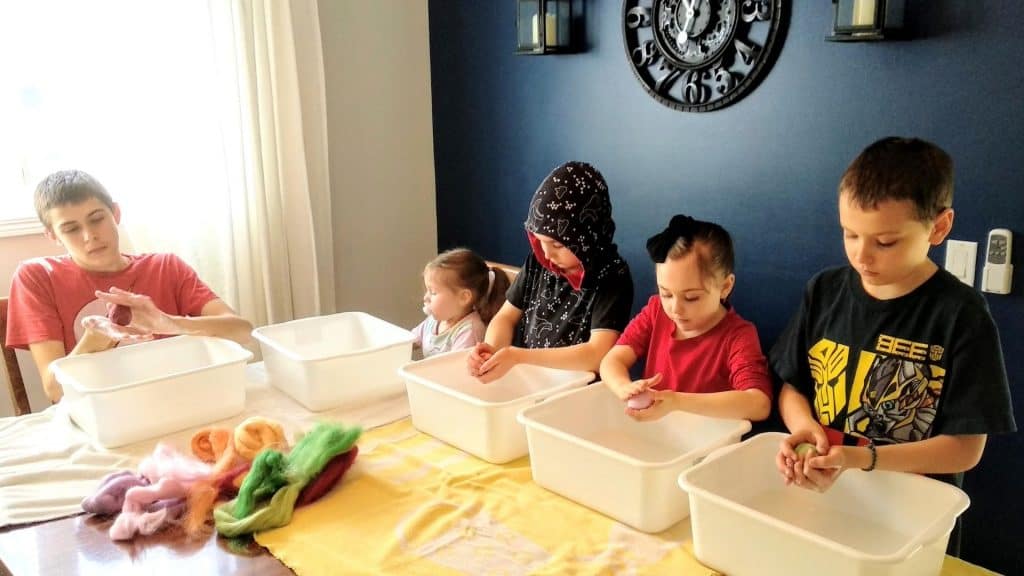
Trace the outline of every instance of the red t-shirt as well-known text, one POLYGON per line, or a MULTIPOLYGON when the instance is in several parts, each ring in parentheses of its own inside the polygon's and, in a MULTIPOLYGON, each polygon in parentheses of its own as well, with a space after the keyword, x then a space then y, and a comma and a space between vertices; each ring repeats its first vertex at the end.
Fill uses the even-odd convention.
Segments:
POLYGON ((106 305, 95 297, 95 290, 108 291, 113 286, 150 297, 158 308, 167 314, 183 316, 200 316, 204 305, 218 297, 183 260, 172 254, 127 255, 129 263, 125 269, 112 273, 89 272, 81 268, 68 255, 30 259, 21 263, 15 273, 10 291, 7 342, 9 346, 23 349, 34 343, 52 340, 64 341, 66 353, 71 351, 82 334, 81 319, 89 315, 106 315, 106 305))
POLYGON ((772 393, 765 357, 762 353, 755 326, 730 309, 722 320, 710 330, 694 338, 679 340, 674 338, 675 324, 664 312, 659 298, 656 294, 630 323, 616 344, 629 346, 638 357, 647 357, 643 377, 648 378, 660 372, 664 378, 654 389, 706 393, 736 390, 759 389, 771 399, 772 393))

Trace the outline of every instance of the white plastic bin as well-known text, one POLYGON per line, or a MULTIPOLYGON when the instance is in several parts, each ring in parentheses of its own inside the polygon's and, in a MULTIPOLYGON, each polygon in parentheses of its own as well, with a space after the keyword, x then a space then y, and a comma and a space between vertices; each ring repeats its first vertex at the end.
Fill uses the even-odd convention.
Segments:
POLYGON ((419 430, 489 462, 501 464, 528 454, 525 432, 516 419, 519 411, 557 393, 571 388, 583 386, 593 378, 592 372, 562 370, 521 364, 514 367, 500 379, 485 384, 468 374, 466 361, 469 351, 463 350, 440 355, 406 365, 399 370, 407 385, 412 423, 419 430))
POLYGON ((245 405, 245 365, 253 354, 233 341, 210 337, 178 336, 112 349, 104 352, 66 357, 54 361, 49 365, 57 381, 63 386, 64 394, 61 404, 65 405, 72 420, 103 447, 114 448, 227 418, 242 412, 245 405))
POLYGON ((518 419, 526 426, 533 478, 537 484, 644 532, 654 533, 667 529, 687 516, 689 507, 686 495, 679 492, 677 485, 678 475, 715 449, 738 441, 752 427, 748 421, 711 418, 683 412, 673 412, 656 421, 638 422, 624 414, 625 405, 603 384, 597 383, 580 390, 573 390, 548 399, 545 403, 523 410, 518 419))
POLYGON ((368 314, 360 312, 345 312, 331 315, 301 319, 255 329, 252 334, 259 342, 270 382, 311 411, 321 411, 344 405, 361 405, 403 392, 403 383, 396 370, 411 359, 414 336, 411 332, 368 314))
POLYGON ((699 465, 679 475, 679 485, 689 493, 694 550, 701 563, 732 576, 761 576, 827 573, 834 576, 874 575, 935 575, 940 573, 949 536, 957 516, 969 507, 969 497, 954 486, 916 474, 875 471, 846 470, 825 494, 784 484, 773 462, 784 433, 764 433, 715 453, 699 465))

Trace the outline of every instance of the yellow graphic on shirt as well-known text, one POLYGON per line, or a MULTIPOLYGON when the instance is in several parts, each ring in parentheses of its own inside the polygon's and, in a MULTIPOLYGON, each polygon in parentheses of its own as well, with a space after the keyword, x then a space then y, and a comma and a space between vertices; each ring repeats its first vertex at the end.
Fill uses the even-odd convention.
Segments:
POLYGON ((884 334, 880 334, 876 343, 876 352, 893 356, 898 356, 915 361, 925 361, 928 348, 927 343, 920 343, 884 334))
POLYGON ((945 353, 942 346, 912 341, 882 334, 875 341, 875 351, 865 350, 859 353, 853 366, 849 365, 849 347, 827 339, 820 339, 807 353, 815 391, 814 406, 819 421, 826 426, 832 425, 848 434, 869 438, 882 443, 898 443, 928 438, 931 433, 944 383, 945 369, 929 362, 940 362, 945 353), (849 380, 846 375, 852 367, 853 377, 849 380))
POLYGON ((831 424, 847 404, 846 387, 847 389, 846 372, 849 355, 849 346, 841 345, 823 338, 808 351, 808 358, 815 391, 815 410, 821 423, 826 426, 831 424))
POLYGON ((870 438, 877 441, 894 443, 921 440, 930 436, 943 386, 945 371, 940 367, 893 357, 863 352, 861 364, 866 364, 870 358, 870 366, 864 376, 855 379, 851 397, 857 399, 858 406, 852 407, 845 424, 845 432, 870 438))

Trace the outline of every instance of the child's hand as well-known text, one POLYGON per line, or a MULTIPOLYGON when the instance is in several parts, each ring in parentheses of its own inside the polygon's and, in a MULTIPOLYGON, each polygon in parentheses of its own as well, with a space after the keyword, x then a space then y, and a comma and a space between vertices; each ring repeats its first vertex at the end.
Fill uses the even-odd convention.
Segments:
POLYGON ((831 446, 827 453, 823 455, 810 454, 804 457, 802 464, 802 472, 809 485, 804 486, 815 490, 819 492, 823 492, 829 489, 846 467, 845 451, 843 446, 831 446))
POLYGON ((820 425, 815 424, 810 427, 795 431, 781 442, 779 451, 776 457, 777 468, 783 478, 786 485, 795 484, 810 487, 804 473, 804 465, 805 456, 797 455, 796 448, 801 443, 809 443, 814 445, 819 454, 827 454, 829 450, 829 444, 824 431, 820 425))
POLYGON ((639 393, 655 386, 661 382, 662 378, 662 373, 657 373, 650 378, 627 382, 620 384, 610 382, 606 382, 610 390, 621 400, 625 401, 639 393))
MULTIPOLYGON (((646 408, 637 410, 627 407, 625 409, 625 414, 637 421, 652 421, 660 419, 675 409, 672 400, 675 392, 671 390, 648 390, 654 397, 653 403, 646 408)), ((652 378, 647 380, 653 380, 656 378, 660 378, 660 374, 652 378)))
POLYGON ((480 368, 479 380, 484 383, 488 383, 500 378, 509 372, 519 361, 517 355, 518 348, 507 346, 495 352, 488 358, 483 363, 480 368))
POLYGON ((131 326, 121 326, 105 316, 92 315, 82 318, 81 325, 86 330, 79 342, 84 342, 79 349, 83 352, 93 352, 105 350, 112 347, 116 344, 133 344, 153 339, 153 334, 131 326))
POLYGON ((485 361, 489 359, 493 354, 495 350, 491 345, 485 342, 480 342, 473 348, 467 358, 467 368, 471 376, 478 377, 481 375, 481 367, 485 361))
POLYGON ((128 334, 180 334, 180 330, 171 317, 158 309, 149 296, 129 292, 112 286, 109 292, 96 291, 95 296, 109 306, 122 306, 130 309, 130 324, 121 328, 131 328, 128 334))

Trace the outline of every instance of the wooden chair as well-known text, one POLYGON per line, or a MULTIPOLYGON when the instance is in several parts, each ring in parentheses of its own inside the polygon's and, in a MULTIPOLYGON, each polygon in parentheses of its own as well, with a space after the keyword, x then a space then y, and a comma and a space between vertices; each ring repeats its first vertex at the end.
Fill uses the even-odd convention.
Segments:
POLYGON ((29 401, 14 349, 6 345, 7 318, 8 310, 8 298, 4 297, 0 299, 0 344, 8 376, 8 389, 15 416, 31 413, 29 401))
POLYGON ((520 268, 515 266, 500 263, 491 261, 486 261, 489 266, 497 268, 505 272, 508 277, 510 282, 514 281, 520 270, 520 268))

